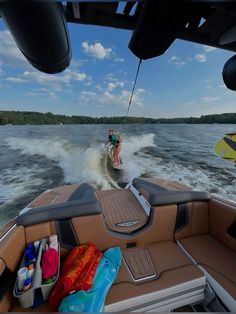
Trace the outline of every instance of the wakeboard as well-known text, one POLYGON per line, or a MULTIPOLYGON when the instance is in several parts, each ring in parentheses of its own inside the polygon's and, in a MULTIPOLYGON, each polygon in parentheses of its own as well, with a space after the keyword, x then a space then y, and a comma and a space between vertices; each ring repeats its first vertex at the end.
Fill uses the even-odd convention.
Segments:
POLYGON ((222 158, 231 162, 236 163, 236 132, 234 133, 229 133, 227 134, 215 144, 215 151, 218 156, 222 158))

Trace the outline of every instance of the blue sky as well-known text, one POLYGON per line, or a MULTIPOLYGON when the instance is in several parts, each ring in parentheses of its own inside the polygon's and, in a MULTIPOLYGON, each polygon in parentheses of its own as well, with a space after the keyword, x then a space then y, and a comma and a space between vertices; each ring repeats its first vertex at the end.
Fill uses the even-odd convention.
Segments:
MULTIPOLYGON (((128 50, 128 43, 131 36, 130 31, 99 27, 74 24, 69 24, 69 30, 73 54, 71 65, 62 73, 55 75, 47 75, 36 70, 26 61, 18 49, 5 25, 1 21, 0 28, 0 110, 18 110, 48 112, 71 115, 109 116, 124 115, 126 111, 138 62, 137 58, 128 50)), ((177 40, 163 56, 143 61, 140 71, 135 94, 129 115, 135 116, 156 117, 184 117, 236 111, 236 93, 229 90, 224 86, 221 73, 224 63, 234 54, 227 51, 216 49, 193 43, 177 40)))

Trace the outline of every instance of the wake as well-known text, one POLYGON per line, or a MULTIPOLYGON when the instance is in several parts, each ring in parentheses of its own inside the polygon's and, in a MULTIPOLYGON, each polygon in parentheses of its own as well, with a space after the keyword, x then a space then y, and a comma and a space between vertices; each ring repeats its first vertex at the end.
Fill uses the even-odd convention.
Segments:
MULTIPOLYGON (((69 141, 58 138, 54 139, 42 139, 10 138, 6 140, 9 147, 14 150, 20 150, 17 152, 23 155, 36 156, 40 162, 40 156, 43 156, 50 160, 56 161, 58 165, 62 170, 65 183, 80 183, 85 182, 90 184, 96 189, 102 189, 117 188, 123 183, 130 182, 134 177, 143 176, 159 177, 169 180, 181 182, 195 189, 221 195, 231 199, 235 199, 235 192, 236 180, 234 179, 231 184, 225 185, 223 181, 208 167, 207 168, 197 167, 193 164, 187 165, 168 157, 153 156, 149 149, 152 148, 157 148, 155 144, 155 134, 151 133, 138 136, 126 136, 123 145, 121 155, 123 163, 121 171, 110 171, 108 165, 105 144, 92 143, 87 147, 80 146, 69 141)), ((40 169, 45 164, 36 162, 32 169, 32 165, 27 169, 24 167, 5 173, 4 183, 0 181, 0 187, 2 191, 0 194, 0 203, 8 200, 4 195, 8 195, 10 199, 16 198, 25 192, 30 191, 32 184, 40 191, 44 185, 43 173, 40 169), (8 182, 5 181, 9 178, 8 182)), ((45 172, 50 165, 45 165, 45 172)))
MULTIPOLYGON (((118 183, 108 170, 106 148, 105 144, 99 144, 91 143, 89 147, 83 147, 65 140, 57 139, 42 139, 10 138, 6 140, 8 145, 11 149, 17 150, 24 155, 34 156, 36 155, 45 157, 50 160, 56 161, 63 172, 65 183, 76 183, 85 182, 90 184, 95 188, 106 189, 118 187, 118 183)), ((139 157, 134 155, 139 151, 146 146, 154 146, 154 134, 148 134, 146 135, 127 137, 123 143, 121 156, 123 161, 123 170, 124 180, 128 180, 142 173, 143 169, 138 161, 139 157)))

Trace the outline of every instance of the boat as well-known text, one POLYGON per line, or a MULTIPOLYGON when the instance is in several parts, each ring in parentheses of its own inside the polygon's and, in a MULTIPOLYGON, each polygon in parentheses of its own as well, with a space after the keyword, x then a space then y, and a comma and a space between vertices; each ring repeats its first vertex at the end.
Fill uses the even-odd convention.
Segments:
MULTIPOLYGON (((179 183, 156 178, 135 178, 126 188, 96 191, 89 185, 85 183, 58 187, 44 192, 40 195, 24 209, 20 213, 12 225, 1 234, 0 250, 1 272, 1 288, 5 278, 0 306, 1 310, 17 312, 22 311, 18 299, 12 296, 12 284, 16 277, 15 273, 21 259, 26 244, 48 237, 52 234, 57 234, 59 240, 62 257, 72 247, 81 244, 92 242, 102 251, 118 245, 122 251, 123 259, 119 273, 106 298, 104 310, 109 312, 118 311, 172 311, 178 309, 186 311, 235 311, 236 307, 235 292, 235 266, 236 262, 235 245, 235 235, 236 205, 213 196, 206 192, 193 191, 188 187, 179 183)), ((35 311, 55 312, 55 309, 45 302, 35 311)))
MULTIPOLYGON (((122 311, 138 311, 217 312, 236 311, 236 204, 205 192, 195 191, 183 184, 159 178, 136 177, 124 188, 97 191, 87 183, 62 186, 45 191, 21 211, 18 216, 0 229, 0 312, 11 312, 33 311, 56 312, 57 308, 51 306, 46 300, 50 284, 45 285, 40 282, 40 276, 36 273, 39 284, 20 294, 15 290, 17 274, 27 243, 42 243, 52 235, 57 235, 60 247, 58 251, 61 263, 71 248, 91 242, 102 252, 113 247, 119 247, 122 254, 122 263, 117 276, 105 298, 103 311, 111 312, 122 311), (40 306, 31 308, 39 291, 45 300, 40 306)), ((147 0, 124 3, 123 13, 118 12, 118 2, 62 2, 1 2, 1 15, 5 20, 18 46, 27 59, 35 68, 46 73, 57 73, 64 70, 70 64, 71 50, 66 22, 100 25, 132 30, 132 36, 129 45, 130 49, 138 58, 146 59, 163 54, 173 42, 177 38, 225 49, 236 51, 235 28, 235 7, 227 1, 166 1, 147 0)), ((226 86, 235 91, 235 60, 233 56, 225 65, 223 75, 226 86)))

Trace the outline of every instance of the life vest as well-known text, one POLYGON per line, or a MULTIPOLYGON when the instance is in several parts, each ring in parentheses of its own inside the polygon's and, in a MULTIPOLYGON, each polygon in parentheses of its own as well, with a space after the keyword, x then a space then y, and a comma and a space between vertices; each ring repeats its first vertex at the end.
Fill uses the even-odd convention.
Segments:
POLYGON ((120 142, 118 139, 119 135, 119 133, 114 133, 113 135, 112 133, 111 139, 112 143, 117 144, 121 143, 120 142))

